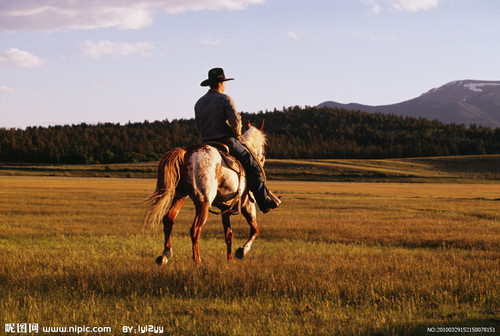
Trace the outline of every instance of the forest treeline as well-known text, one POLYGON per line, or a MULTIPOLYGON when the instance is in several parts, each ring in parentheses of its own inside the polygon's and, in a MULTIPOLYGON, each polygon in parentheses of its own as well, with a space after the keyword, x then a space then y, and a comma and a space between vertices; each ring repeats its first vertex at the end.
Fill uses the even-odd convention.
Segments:
MULTIPOLYGON (((306 107, 297 106, 278 110, 255 113, 242 113, 242 119, 257 123, 265 119, 264 130, 268 137, 267 158, 307 159, 348 158, 380 158, 496 154, 500 154, 500 128, 494 129, 484 127, 459 125, 379 113, 375 114, 341 109, 306 107)), ((0 128, 0 162, 51 163, 116 163, 150 161, 159 159, 165 152, 175 147, 181 147, 200 142, 200 136, 193 119, 120 124, 106 123, 91 125, 86 124, 42 127, 30 127, 26 129, 12 129, 0 128)))

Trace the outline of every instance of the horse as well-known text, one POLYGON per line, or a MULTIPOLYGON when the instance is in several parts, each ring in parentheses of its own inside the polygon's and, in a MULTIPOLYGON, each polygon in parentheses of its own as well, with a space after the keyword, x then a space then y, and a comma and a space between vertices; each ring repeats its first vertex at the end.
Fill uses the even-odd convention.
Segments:
MULTIPOLYGON (((239 210, 250 226, 249 237, 245 244, 234 252, 237 259, 242 259, 250 250, 252 245, 258 234, 259 230, 256 219, 256 207, 255 202, 248 188, 243 168, 239 172, 232 168, 222 156, 218 149, 208 144, 190 145, 185 148, 175 148, 166 153, 159 161, 157 182, 155 192, 146 199, 147 208, 143 220, 143 227, 159 226, 163 222, 164 239, 163 254, 156 258, 156 263, 160 266, 167 264, 172 257, 172 247, 171 236, 173 225, 178 214, 188 197, 192 200, 195 206, 196 213, 190 232, 192 242, 193 260, 198 264, 202 264, 199 248, 199 242, 202 228, 206 221, 211 206, 218 208, 221 212, 222 221, 227 249, 227 260, 233 260, 232 249, 233 234, 231 228, 231 215, 239 210)), ((266 135, 262 132, 263 124, 257 128, 249 123, 248 128, 242 136, 242 142, 263 167, 265 157, 266 135)))

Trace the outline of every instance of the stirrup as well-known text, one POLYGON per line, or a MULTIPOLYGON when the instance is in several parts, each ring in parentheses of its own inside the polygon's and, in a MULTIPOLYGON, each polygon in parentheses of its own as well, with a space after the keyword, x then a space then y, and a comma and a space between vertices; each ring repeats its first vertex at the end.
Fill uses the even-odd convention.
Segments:
POLYGON ((281 204, 281 200, 280 197, 276 196, 273 192, 268 189, 267 188, 268 197, 279 206, 281 204))
POLYGON ((269 206, 265 208, 260 208, 259 206, 260 209, 264 214, 270 211, 270 210, 275 209, 279 207, 281 203, 280 197, 277 196, 268 189, 266 188, 268 196, 268 198, 265 202, 270 201, 273 203, 269 205, 269 206))

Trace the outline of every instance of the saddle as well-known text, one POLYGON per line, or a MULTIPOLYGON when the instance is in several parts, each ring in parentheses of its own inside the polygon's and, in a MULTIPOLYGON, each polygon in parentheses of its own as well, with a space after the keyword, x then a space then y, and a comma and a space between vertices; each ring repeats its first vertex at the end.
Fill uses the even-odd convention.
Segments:
MULTIPOLYGON (((221 142, 212 141, 204 143, 215 148, 219 151, 222 158, 225 162, 229 168, 236 172, 240 181, 242 176, 246 176, 244 168, 240 161, 235 158, 229 154, 229 147, 225 144, 221 142)), ((241 208, 242 204, 241 199, 243 197, 243 193, 244 192, 240 191, 237 197, 235 197, 230 205, 229 209, 225 210, 222 214, 229 212, 234 214, 241 213, 241 208), (233 209, 238 203, 238 209, 233 209)), ((266 181, 266 175, 263 167, 260 162, 255 156, 252 150, 245 145, 247 144, 243 144, 247 148, 249 153, 254 157, 254 159, 259 165, 261 175, 264 181, 266 181)), ((282 202, 278 196, 277 196, 266 187, 267 192, 269 197, 278 204, 282 202)), ((249 199, 252 203, 256 203, 252 193, 250 191, 247 195, 249 199)), ((213 213, 220 214, 210 210, 208 210, 213 213)))
POLYGON ((229 148, 226 144, 219 142, 212 141, 210 142, 206 142, 205 144, 213 147, 217 149, 218 149, 219 152, 221 156, 229 168, 234 171, 240 176, 246 176, 244 168, 240 162, 235 158, 229 154, 229 148))
MULTIPOLYGON (((203 144, 216 148, 229 169, 230 169, 237 173, 239 182, 241 183, 241 178, 246 176, 245 170, 241 162, 229 154, 229 147, 225 144, 220 142, 210 141, 203 144)), ((210 209, 209 212, 216 214, 223 214, 229 212, 233 214, 241 213, 242 199, 244 192, 239 185, 238 190, 238 196, 234 198, 230 205, 228 209, 220 213, 218 213, 210 209), (237 204, 237 208, 235 208, 237 204)))

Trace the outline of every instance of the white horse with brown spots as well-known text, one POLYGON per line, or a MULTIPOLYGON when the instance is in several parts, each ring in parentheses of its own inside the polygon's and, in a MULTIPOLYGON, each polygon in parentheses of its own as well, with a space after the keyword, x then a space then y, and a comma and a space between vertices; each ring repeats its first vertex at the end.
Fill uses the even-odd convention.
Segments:
MULTIPOLYGON (((222 219, 227 247, 227 259, 232 261, 232 243, 233 237, 230 218, 235 209, 241 209, 242 214, 250 226, 250 235, 243 247, 236 250, 236 258, 242 258, 249 251, 259 231, 256 219, 256 206, 249 194, 245 176, 230 168, 217 149, 209 145, 204 144, 191 146, 184 149, 176 148, 166 153, 160 161, 159 165, 156 191, 147 199, 148 205, 143 221, 144 226, 156 226, 163 222, 165 240, 163 254, 156 259, 156 263, 160 266, 167 263, 172 256, 171 236, 173 224, 187 197, 191 198, 195 205, 196 213, 190 232, 191 234, 194 262, 201 264, 199 245, 201 230, 207 219, 210 207, 213 206, 221 209, 222 219)), ((250 126, 242 137, 243 141, 261 163, 264 164, 264 148, 266 140, 261 128, 250 126)))

